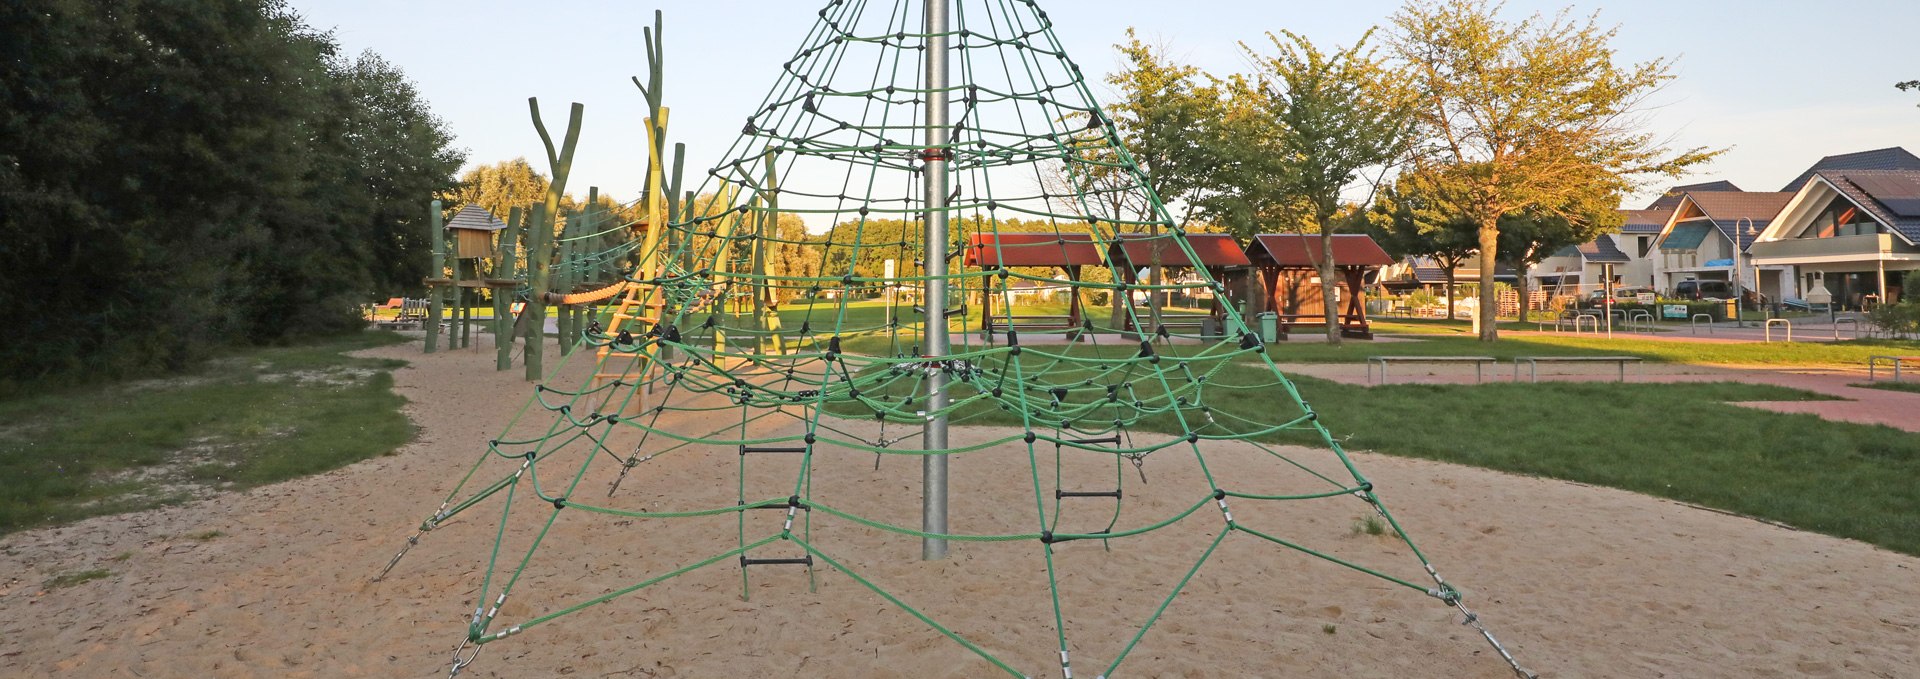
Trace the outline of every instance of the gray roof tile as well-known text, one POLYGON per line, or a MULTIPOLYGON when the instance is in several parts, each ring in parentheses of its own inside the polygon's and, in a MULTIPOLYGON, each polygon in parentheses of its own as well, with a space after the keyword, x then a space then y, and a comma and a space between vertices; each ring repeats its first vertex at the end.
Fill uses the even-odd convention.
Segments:
POLYGON ((1907 198, 1903 193, 1877 196, 1867 187, 1872 187, 1883 192, 1902 183, 1920 181, 1920 171, 1908 170, 1853 170, 1849 171, 1820 171, 1817 175, 1863 208, 1877 221, 1890 227, 1911 244, 1920 244, 1920 217, 1902 216, 1888 206, 1881 198, 1891 201, 1907 198), (1887 180, 1899 180, 1891 185, 1887 180))
POLYGON ((1920 159, 1902 147, 1891 147, 1881 149, 1829 156, 1823 158, 1784 187, 1781 191, 1796 192, 1816 173, 1826 171, 1881 170, 1920 170, 1920 159))

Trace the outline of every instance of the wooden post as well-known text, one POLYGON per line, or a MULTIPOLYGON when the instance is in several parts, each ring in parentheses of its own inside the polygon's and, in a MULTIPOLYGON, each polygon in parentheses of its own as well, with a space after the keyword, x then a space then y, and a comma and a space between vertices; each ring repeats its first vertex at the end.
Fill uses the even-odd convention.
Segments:
MULTIPOLYGON (((778 323, 769 323, 766 318, 769 312, 771 289, 765 277, 767 273, 767 254, 769 232, 777 233, 777 181, 774 163, 777 155, 770 150, 765 156, 766 184, 755 202, 765 199, 766 211, 756 214, 756 229, 752 253, 752 274, 755 278, 753 306, 754 324, 759 331, 766 332, 778 323)), ((761 343, 756 337, 755 353, 760 353, 761 343)))
POLYGON ((434 281, 444 278, 446 247, 442 213, 442 204, 440 200, 434 200, 430 202, 429 238, 432 248, 431 260, 426 283, 428 292, 429 306, 427 316, 423 323, 426 334, 424 345, 424 353, 429 354, 435 353, 438 348, 440 329, 439 322, 444 310, 442 296, 443 292, 434 281))
POLYGON ((525 338, 524 359, 526 380, 539 380, 543 371, 543 356, 545 309, 544 295, 550 274, 553 220, 546 218, 546 204, 537 203, 533 206, 532 219, 528 234, 528 250, 529 298, 520 322, 524 324, 525 338))
MULTIPOLYGON (((496 369, 503 372, 511 367, 511 354, 514 341, 512 329, 514 321, 511 309, 515 287, 491 287, 495 312, 496 369)), ((494 280, 511 281, 516 277, 516 243, 521 233, 522 207, 515 206, 510 210, 507 228, 501 232, 496 250, 496 262, 493 274, 494 280)))
MULTIPOLYGON (((563 295, 572 292, 577 274, 577 263, 575 255, 575 247, 582 215, 577 211, 568 211, 560 234, 558 272, 554 277, 553 291, 563 295)), ((559 351, 562 356, 570 355, 575 338, 577 334, 572 326, 574 318, 571 305, 561 304, 556 306, 556 326, 559 351)))
POLYGON ((528 303, 530 340, 526 349, 526 375, 529 380, 537 380, 541 377, 545 313, 545 301, 542 295, 547 291, 551 267, 553 228, 576 148, 585 107, 578 103, 572 103, 568 128, 558 153, 540 117, 537 98, 528 98, 534 125, 545 147, 551 170, 550 183, 545 201, 536 208, 534 230, 535 245, 529 267, 532 295, 528 303))

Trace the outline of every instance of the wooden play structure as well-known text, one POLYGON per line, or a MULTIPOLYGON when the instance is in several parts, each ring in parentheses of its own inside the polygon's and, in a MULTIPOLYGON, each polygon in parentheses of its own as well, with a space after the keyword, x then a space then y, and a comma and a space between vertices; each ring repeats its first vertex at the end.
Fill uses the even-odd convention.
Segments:
MULTIPOLYGON (((1100 249, 1089 233, 976 233, 969 236, 964 253, 963 266, 989 270, 1005 267, 1026 267, 1061 270, 1067 277, 1069 285, 1079 281, 1083 266, 1105 266, 1100 249)), ((995 291, 996 284, 991 283, 981 289, 983 314, 981 328, 983 338, 991 340, 995 333, 1011 330, 1069 330, 1082 327, 1084 320, 1080 296, 1070 291, 1066 315, 1014 315, 1011 297, 995 291), (1002 297, 1003 314, 996 316, 994 297, 1002 297)))
MULTIPOLYGON (((1264 301, 1262 310, 1278 315, 1280 336, 1284 337, 1294 327, 1323 327, 1325 309, 1318 263, 1323 260, 1319 234, 1259 234, 1245 246, 1246 258, 1259 275, 1257 282, 1264 301)), ((1334 263, 1339 274, 1337 303, 1343 304, 1339 320, 1341 336, 1350 338, 1371 339, 1370 323, 1366 314, 1364 292, 1369 276, 1377 277, 1380 268, 1393 263, 1393 259, 1369 236, 1362 234, 1336 234, 1333 238, 1334 263)))
MULTIPOLYGON (((1126 277, 1126 283, 1133 285, 1140 283, 1141 272, 1157 264, 1163 271, 1204 270, 1213 281, 1221 281, 1250 265, 1248 257, 1234 237, 1228 234, 1206 233, 1187 233, 1185 238, 1193 253, 1193 257, 1169 238, 1137 234, 1123 234, 1110 246, 1109 255, 1126 277)), ((1205 314, 1160 314, 1159 327, 1146 329, 1157 334, 1163 329, 1170 333, 1218 336, 1223 328, 1227 301, 1214 290, 1202 291, 1210 300, 1205 314)), ((1133 318, 1147 317, 1144 311, 1123 315, 1123 331, 1140 333, 1133 318)))

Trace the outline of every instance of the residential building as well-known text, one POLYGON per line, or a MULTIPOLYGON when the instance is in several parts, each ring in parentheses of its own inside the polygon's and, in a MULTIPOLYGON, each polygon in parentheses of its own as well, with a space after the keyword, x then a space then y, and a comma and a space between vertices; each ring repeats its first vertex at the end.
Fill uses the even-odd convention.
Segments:
POLYGON ((1800 188, 1750 249, 1753 261, 1764 269, 1779 271, 1777 285, 1786 291, 1783 299, 1806 299, 1814 289, 1824 289, 1841 308, 1861 308, 1877 301, 1897 301, 1902 295, 1919 293, 1900 289, 1905 272, 1920 270, 1920 170, 1841 169, 1813 171, 1794 181, 1800 188))

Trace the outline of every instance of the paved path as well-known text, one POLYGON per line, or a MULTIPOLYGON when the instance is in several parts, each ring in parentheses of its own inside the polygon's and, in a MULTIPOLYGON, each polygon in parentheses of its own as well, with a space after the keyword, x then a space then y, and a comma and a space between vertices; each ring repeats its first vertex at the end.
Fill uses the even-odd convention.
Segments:
MULTIPOLYGON (((1825 367, 1795 367, 1775 369, 1752 366, 1734 366, 1645 363, 1627 367, 1628 382, 1703 382, 1724 381, 1778 385, 1837 397, 1846 400, 1737 402, 1736 405, 1786 413, 1810 413, 1834 421, 1884 425, 1920 433, 1920 394, 1851 386, 1868 380, 1864 369, 1825 367)), ((1472 384, 1475 378, 1472 365, 1408 364, 1394 366, 1393 382, 1472 384)), ((1541 366, 1541 381, 1614 381, 1618 372, 1612 364, 1549 364, 1541 366)), ((1367 386, 1366 367, 1361 364, 1285 364, 1280 367, 1289 374, 1300 374, 1357 385, 1367 386)), ((1486 369, 1486 381, 1512 380, 1511 364, 1503 364, 1486 369)))

